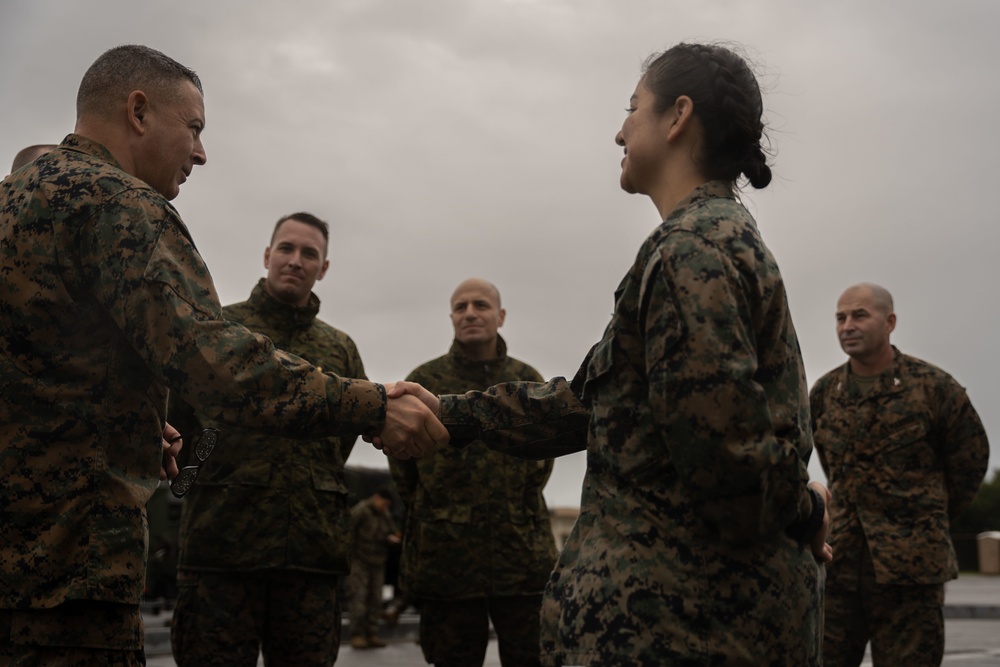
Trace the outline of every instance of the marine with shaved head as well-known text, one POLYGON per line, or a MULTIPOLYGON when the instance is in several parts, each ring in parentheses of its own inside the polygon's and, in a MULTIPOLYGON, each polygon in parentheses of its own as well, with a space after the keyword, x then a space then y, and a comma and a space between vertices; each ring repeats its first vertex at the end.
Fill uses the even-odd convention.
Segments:
POLYGON ((848 362, 823 376, 810 391, 813 440, 832 493, 830 542, 835 556, 828 568, 825 598, 824 664, 828 667, 858 666, 870 639, 874 666, 941 664, 944 646, 943 605, 944 582, 959 575, 948 524, 971 503, 985 474, 989 453, 986 432, 963 387, 943 370, 901 352, 889 342, 897 321, 891 294, 882 286, 863 282, 848 288, 840 297, 836 311, 836 331, 848 362))
MULTIPOLYGON (((401 568, 403 590, 421 601, 420 640, 426 662, 443 667, 473 667, 484 664, 490 620, 496 632, 501 663, 506 666, 527 667, 540 664, 539 622, 542 593, 557 556, 543 490, 553 467, 552 460, 519 460, 489 449, 483 442, 474 442, 466 448, 448 448, 420 461, 389 461, 401 496, 407 507, 401 568)), ((479 277, 462 281, 450 298, 450 315, 455 337, 449 353, 420 366, 407 377, 437 394, 482 390, 496 383, 519 380, 542 381, 542 376, 532 367, 507 355, 507 344, 498 332, 506 317, 497 286, 479 277)))

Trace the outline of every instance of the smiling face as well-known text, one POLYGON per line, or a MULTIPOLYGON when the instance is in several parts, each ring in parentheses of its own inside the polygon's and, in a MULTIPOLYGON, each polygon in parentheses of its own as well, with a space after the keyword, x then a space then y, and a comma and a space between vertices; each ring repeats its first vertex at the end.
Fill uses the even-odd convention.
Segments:
POLYGON ((499 327, 504 323, 505 310, 501 308, 499 296, 494 286, 487 281, 476 279, 470 279, 463 282, 455 291, 451 299, 451 317, 456 340, 473 359, 487 359, 495 357, 499 327))
POLYGON ((641 79, 635 89, 627 109, 627 116, 615 138, 616 143, 624 148, 624 156, 621 162, 621 171, 620 182, 622 189, 631 194, 651 194, 661 179, 665 155, 669 147, 668 139, 670 128, 674 120, 670 113, 657 113, 654 107, 656 98, 641 79))
POLYGON ((205 113, 202 95, 191 81, 185 80, 178 83, 174 95, 136 92, 131 95, 140 95, 144 101, 135 113, 143 130, 141 140, 133 151, 135 174, 169 200, 174 199, 195 165, 204 165, 207 157, 201 141, 201 133, 205 126, 205 113))
POLYGON ((326 258, 327 249, 325 240, 321 231, 315 227, 291 218, 282 222, 274 234, 271 245, 265 250, 264 264, 268 271, 265 286, 266 291, 275 298, 292 306, 301 307, 307 305, 313 287, 316 281, 322 279, 328 268, 329 262, 326 258))
POLYGON ((889 307, 877 300, 871 288, 863 286, 849 288, 839 299, 836 312, 837 332, 842 349, 862 368, 874 371, 885 366, 892 358, 890 335, 896 323, 896 317, 889 307))

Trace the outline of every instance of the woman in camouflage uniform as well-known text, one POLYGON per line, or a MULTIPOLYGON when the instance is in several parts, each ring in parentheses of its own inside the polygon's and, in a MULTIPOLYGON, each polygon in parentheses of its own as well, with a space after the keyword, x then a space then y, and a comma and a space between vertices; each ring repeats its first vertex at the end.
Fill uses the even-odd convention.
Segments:
MULTIPOLYGON (((762 149, 762 101, 756 79, 744 60, 727 48, 683 43, 648 61, 615 141, 625 149, 620 182, 624 191, 649 195, 663 220, 642 245, 633 266, 615 292, 614 314, 601 341, 592 349, 572 383, 559 378, 548 383, 508 383, 458 396, 422 397, 448 426, 454 446, 480 438, 494 449, 525 458, 550 457, 587 448, 588 462, 579 518, 547 586, 542 612, 542 660, 553 665, 819 665, 821 578, 819 561, 831 557, 825 538, 825 488, 809 485, 806 465, 811 449, 806 376, 780 273, 751 216, 736 197, 736 183, 743 175, 755 189, 767 186, 772 177, 762 149)), ((404 384, 392 392, 420 390, 404 384)))

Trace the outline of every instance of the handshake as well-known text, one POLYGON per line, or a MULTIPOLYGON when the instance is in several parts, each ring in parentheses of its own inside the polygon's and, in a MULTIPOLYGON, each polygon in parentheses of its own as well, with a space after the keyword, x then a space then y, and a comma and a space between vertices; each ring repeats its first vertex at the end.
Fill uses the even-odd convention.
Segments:
POLYGON ((387 399, 385 423, 382 431, 374 436, 366 435, 363 439, 388 455, 401 459, 407 459, 436 451, 439 447, 448 444, 449 434, 446 428, 437 417, 440 405, 438 397, 417 383, 403 381, 385 384, 387 399))

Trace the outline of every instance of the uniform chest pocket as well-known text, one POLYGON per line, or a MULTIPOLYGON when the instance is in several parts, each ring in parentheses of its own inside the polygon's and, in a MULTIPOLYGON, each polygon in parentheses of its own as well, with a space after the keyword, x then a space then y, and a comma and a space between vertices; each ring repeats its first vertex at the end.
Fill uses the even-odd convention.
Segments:
POLYGON ((893 471, 897 476, 920 475, 939 467, 938 457, 931 440, 928 426, 920 420, 891 429, 881 438, 883 445, 879 451, 879 460, 887 468, 893 471))

